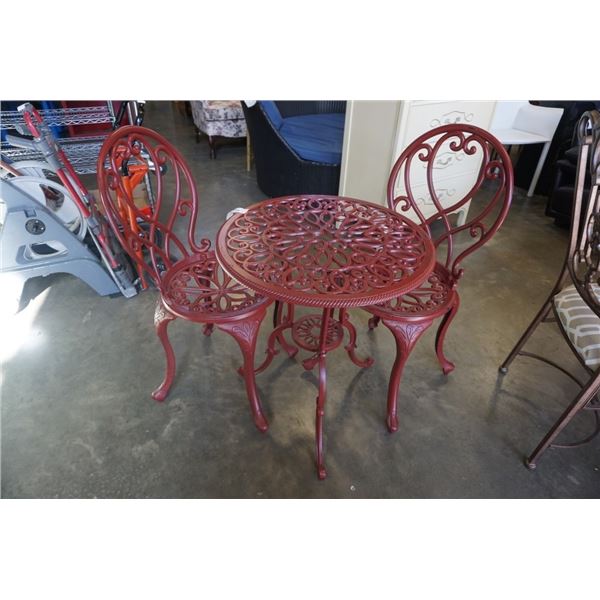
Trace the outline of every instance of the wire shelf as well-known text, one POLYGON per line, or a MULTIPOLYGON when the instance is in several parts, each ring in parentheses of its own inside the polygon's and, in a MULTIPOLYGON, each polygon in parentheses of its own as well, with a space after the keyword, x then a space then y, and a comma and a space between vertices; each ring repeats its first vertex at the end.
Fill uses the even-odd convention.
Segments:
MULTIPOLYGON (((80 175, 96 173, 96 164, 99 153, 106 136, 90 136, 83 137, 60 139, 58 141, 60 145, 65 152, 75 171, 80 175)), ((45 161, 42 154, 28 149, 15 147, 3 141, 0 145, 0 151, 3 156, 11 161, 34 160, 38 160, 45 161)))
MULTIPOLYGON (((113 116, 109 110, 108 106, 103 106, 66 108, 39 110, 40 114, 45 123, 50 126, 86 125, 99 124, 113 124, 113 116)), ((17 125, 24 125, 23 115, 17 111, 0 111, 0 129, 16 129, 17 125)))

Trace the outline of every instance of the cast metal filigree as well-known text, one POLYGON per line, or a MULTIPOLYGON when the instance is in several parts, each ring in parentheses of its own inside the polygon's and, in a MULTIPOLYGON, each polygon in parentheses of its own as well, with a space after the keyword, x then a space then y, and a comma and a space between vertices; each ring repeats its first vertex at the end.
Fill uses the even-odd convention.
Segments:
POLYGON ((401 213, 413 210, 418 219, 431 235, 434 221, 441 225, 441 232, 431 236, 438 251, 438 258, 450 273, 454 281, 462 277, 462 270, 459 266, 463 259, 482 245, 495 233, 506 217, 510 204, 506 199, 512 197, 513 178, 507 175, 511 172, 509 157, 491 134, 479 128, 465 124, 440 127, 429 131, 418 138, 401 154, 394 166, 388 184, 388 205, 401 213), (466 193, 450 198, 443 198, 445 188, 436 185, 435 170, 440 168, 440 164, 445 165, 464 160, 468 156, 479 161, 477 176, 470 189, 466 193), (471 202, 467 221, 461 225, 454 224, 449 216, 471 202), (418 204, 421 197, 429 197, 434 207, 434 214, 426 219, 418 204), (472 202, 485 183, 490 187, 490 199, 483 203, 472 202), (457 251, 456 237, 466 231, 470 240, 457 251), (424 179, 415 179, 415 174, 423 171, 415 167, 425 165, 424 179), (425 183, 426 193, 420 189, 425 183))
POLYGON ((102 206, 116 236, 137 267, 142 283, 145 275, 154 282, 161 295, 155 313, 155 330, 165 352, 166 368, 164 379, 151 395, 158 401, 164 401, 175 379, 176 365, 175 354, 168 335, 168 323, 177 318, 204 325, 204 333, 209 336, 215 327, 231 335, 237 342, 245 362, 240 372, 243 377, 254 424, 262 432, 267 430, 268 424, 262 410, 254 376, 255 350, 258 331, 270 300, 244 287, 221 269, 207 239, 196 240, 196 220, 198 212, 198 197, 191 171, 178 151, 157 132, 138 126, 124 126, 108 136, 101 149, 98 159, 98 182, 102 206), (142 181, 143 176, 148 192, 151 188, 154 202, 145 203, 134 195, 136 183, 142 181))
POLYGON ((234 276, 251 287, 284 300, 312 306, 357 306, 369 304, 379 297, 384 300, 394 295, 393 290, 409 289, 425 277, 432 265, 431 245, 425 232, 394 212, 373 204, 334 196, 298 196, 265 201, 228 221, 218 243, 217 254, 234 276))
POLYGON ((189 259, 177 263, 172 270, 164 279, 163 284, 165 301, 180 311, 211 313, 215 315, 241 311, 250 308, 263 300, 263 298, 233 279, 221 269, 213 252, 194 255, 189 259))
POLYGON ((129 254, 137 258, 136 264, 141 273, 146 274, 160 289, 161 285, 161 273, 176 262, 193 254, 207 252, 210 247, 210 241, 206 239, 196 240, 196 222, 198 210, 198 197, 191 172, 180 153, 157 133, 149 129, 138 127, 129 127, 118 130, 124 133, 113 142, 107 152, 105 144, 98 160, 98 176, 102 205, 120 243, 129 254), (136 199, 127 179, 128 170, 141 163, 149 164, 148 178, 156 199, 151 211, 136 199))
MULTIPOLYGON (((315 352, 319 349, 319 345, 321 329, 321 315, 315 314, 310 314, 299 319, 292 325, 292 336, 294 341, 301 347, 307 350, 315 352)), ((328 323, 328 328, 326 334, 325 348, 328 352, 340 344, 343 338, 342 324, 332 318, 328 323)))
POLYGON ((453 287, 447 283, 447 279, 438 268, 438 272, 434 272, 426 281, 414 290, 384 303, 380 304, 375 307, 378 314, 385 318, 387 312, 392 316, 396 313, 407 314, 416 316, 438 311, 439 309, 448 305, 453 289, 453 287))

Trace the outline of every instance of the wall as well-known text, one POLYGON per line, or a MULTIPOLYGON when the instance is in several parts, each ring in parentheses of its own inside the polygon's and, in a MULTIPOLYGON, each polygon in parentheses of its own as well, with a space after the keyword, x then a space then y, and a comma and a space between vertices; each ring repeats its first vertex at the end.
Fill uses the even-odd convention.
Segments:
POLYGON ((394 150, 398 118, 402 101, 349 101, 347 105, 339 191, 340 195, 358 198, 385 205, 385 192, 394 150))

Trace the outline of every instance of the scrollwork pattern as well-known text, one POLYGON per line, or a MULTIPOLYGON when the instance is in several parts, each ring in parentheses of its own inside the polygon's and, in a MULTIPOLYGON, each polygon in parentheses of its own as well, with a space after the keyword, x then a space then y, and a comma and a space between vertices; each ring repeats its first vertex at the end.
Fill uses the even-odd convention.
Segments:
POLYGON ((484 130, 469 124, 450 124, 431 130, 418 138, 404 150, 394 165, 388 184, 388 206, 402 212, 412 210, 431 236, 438 251, 438 258, 456 280, 461 277, 463 271, 458 265, 468 255, 487 241, 497 230, 507 215, 512 195, 513 182, 510 159, 501 144, 490 134, 484 130), (439 186, 435 172, 468 157, 473 157, 474 165, 479 161, 471 187, 463 193, 450 195, 445 187, 439 186), (449 216, 460 211, 466 204, 470 206, 467 223, 459 225, 449 216), (463 231, 471 238, 466 242, 464 234, 460 243, 455 240, 463 231), (428 205, 427 218, 421 210, 426 199, 428 205), (474 201, 485 185, 486 191, 474 201), (456 248, 460 248, 461 252, 455 255, 456 248), (437 224, 434 232, 433 223, 437 224))
POLYGON ((398 297, 390 301, 377 305, 377 307, 385 312, 394 313, 411 314, 418 315, 433 312, 440 307, 445 306, 451 293, 452 287, 446 283, 446 278, 436 272, 431 275, 426 282, 411 292, 398 297))
POLYGON ((372 293, 386 288, 418 271, 429 258, 423 233, 397 215, 379 207, 345 198, 312 196, 281 199, 272 202, 266 201, 258 208, 232 218, 227 230, 226 247, 231 260, 244 272, 264 282, 298 293, 335 296, 372 293))
POLYGON ((164 297, 168 303, 187 312, 201 312, 214 314, 239 311, 249 308, 262 301, 263 297, 256 294, 236 281, 221 269, 213 252, 194 255, 192 261, 183 261, 174 266, 172 273, 163 281, 164 297))
POLYGON ((475 113, 469 113, 462 111, 455 110, 447 113, 438 118, 433 119, 430 123, 430 127, 435 128, 443 125, 452 124, 462 123, 463 122, 467 123, 472 121, 475 113))
POLYGON ((145 274, 160 288, 162 284, 161 273, 178 261, 196 253, 209 252, 210 242, 206 239, 196 240, 196 221, 198 209, 198 198, 192 174, 180 153, 163 138, 151 130, 139 127, 125 127, 112 134, 112 144, 103 146, 98 161, 98 175, 102 205, 120 243, 135 261, 139 272, 145 274), (147 167, 146 180, 155 197, 154 205, 149 207, 139 203, 128 180, 128 174, 142 166, 147 167), (159 221, 159 214, 164 218, 159 221))

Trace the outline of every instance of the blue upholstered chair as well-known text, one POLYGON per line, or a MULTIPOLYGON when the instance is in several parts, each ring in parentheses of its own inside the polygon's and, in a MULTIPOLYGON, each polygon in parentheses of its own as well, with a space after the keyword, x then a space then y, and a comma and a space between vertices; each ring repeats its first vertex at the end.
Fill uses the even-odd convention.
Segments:
POLYGON ((256 167, 258 185, 265 194, 272 197, 295 194, 338 194, 346 103, 341 101, 260 101, 255 103, 242 103, 248 129, 251 137, 256 167))

